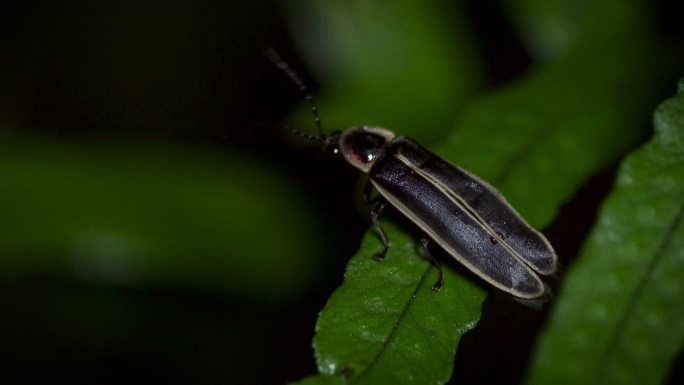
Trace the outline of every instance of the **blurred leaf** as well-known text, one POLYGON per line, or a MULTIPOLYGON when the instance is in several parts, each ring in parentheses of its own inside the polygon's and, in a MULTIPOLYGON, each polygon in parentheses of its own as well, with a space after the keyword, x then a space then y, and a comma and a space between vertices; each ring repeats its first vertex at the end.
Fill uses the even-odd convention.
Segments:
POLYGON ((515 14, 534 7, 536 20, 531 25, 550 23, 557 17, 575 29, 575 35, 567 52, 545 65, 540 65, 527 76, 489 96, 472 108, 466 109, 442 151, 445 155, 457 154, 459 164, 492 181, 529 222, 541 227, 548 225, 561 205, 571 199, 576 189, 592 175, 614 162, 645 137, 645 124, 660 83, 666 77, 668 64, 659 59, 662 53, 652 38, 648 24, 636 2, 628 2, 612 10, 610 0, 589 3, 554 1, 547 4, 529 0, 509 5, 515 14), (528 206, 524 204, 530 195, 543 196, 547 203, 528 206), (469 150, 478 141, 479 153, 469 150), (504 130, 515 131, 515 135, 501 135, 504 130), (534 162, 525 162, 532 157, 534 162))
POLYGON ((179 149, 106 147, 102 144, 79 145, 39 140, 5 140, 0 146, 0 264, 4 275, 12 276, 42 272, 48 274, 75 274, 87 280, 120 283, 226 289, 243 296, 276 298, 289 296, 307 287, 317 269, 314 220, 299 192, 273 170, 241 157, 202 153, 195 150, 179 149))
POLYGON ((637 1, 607 0, 505 0, 504 4, 527 47, 536 58, 543 61, 555 59, 574 50, 581 50, 591 46, 602 46, 615 35, 623 34, 627 31, 638 31, 642 33, 647 32, 641 27, 634 30, 634 23, 641 21, 647 23, 649 12, 642 7, 647 2, 637 1))
POLYGON ((612 33, 612 27, 608 28, 605 35, 597 36, 592 44, 571 52, 551 64, 538 66, 527 76, 487 96, 465 108, 451 136, 436 151, 493 183, 532 225, 542 227, 548 225, 561 205, 572 198, 577 188, 592 175, 614 162, 646 136, 644 126, 660 82, 663 77, 665 64, 655 60, 659 52, 647 38, 648 34, 643 30, 641 21, 633 20, 632 24, 622 23, 624 30, 620 33, 612 33), (538 199, 535 204, 527 205, 530 196, 543 197, 543 202, 538 199))
POLYGON ((628 157, 621 167, 614 190, 605 202, 598 221, 578 261, 565 278, 558 304, 540 341, 530 373, 530 383, 607 384, 658 384, 663 380, 672 361, 684 342, 684 287, 682 279, 684 275, 684 121, 684 78, 677 95, 660 106, 655 113, 655 136, 649 143, 628 157))
MULTIPOLYGON (((459 105, 482 84, 483 73, 467 25, 463 2, 448 3, 440 1, 397 0, 371 1, 300 0, 283 3, 290 15, 291 23, 297 43, 315 75, 325 86, 322 94, 317 97, 322 111, 324 124, 330 129, 341 129, 359 124, 380 125, 404 133, 424 142, 433 141, 450 126, 459 105)), ((307 112, 300 126, 310 126, 311 119, 307 112)))

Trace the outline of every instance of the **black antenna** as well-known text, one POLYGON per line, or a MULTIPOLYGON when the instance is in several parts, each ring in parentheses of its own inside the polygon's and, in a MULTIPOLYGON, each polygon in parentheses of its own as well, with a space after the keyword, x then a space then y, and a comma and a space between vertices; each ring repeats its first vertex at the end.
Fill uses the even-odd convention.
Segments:
POLYGON ((318 137, 296 129, 286 126, 283 127, 296 134, 302 137, 313 140, 324 141, 326 137, 323 131, 318 109, 314 100, 304 82, 299 76, 277 53, 273 48, 268 47, 263 50, 263 54, 282 71, 297 85, 299 89, 304 95, 310 107, 319 135, 318 137))

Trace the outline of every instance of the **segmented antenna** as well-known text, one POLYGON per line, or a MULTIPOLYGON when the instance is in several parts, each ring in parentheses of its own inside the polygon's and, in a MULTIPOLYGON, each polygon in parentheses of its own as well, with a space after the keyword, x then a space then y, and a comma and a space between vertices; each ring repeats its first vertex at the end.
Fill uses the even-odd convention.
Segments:
POLYGON ((326 138, 325 134, 323 132, 321 121, 316 103, 310 93, 303 80, 299 76, 276 52, 273 48, 268 47, 263 50, 264 55, 290 78, 304 95, 310 107, 319 135, 318 137, 287 126, 283 126, 290 131, 304 138, 322 141, 326 138))
POLYGON ((281 128, 308 140, 311 140, 319 142, 325 142, 325 138, 324 137, 320 137, 306 132, 293 128, 287 125, 280 125, 281 128))

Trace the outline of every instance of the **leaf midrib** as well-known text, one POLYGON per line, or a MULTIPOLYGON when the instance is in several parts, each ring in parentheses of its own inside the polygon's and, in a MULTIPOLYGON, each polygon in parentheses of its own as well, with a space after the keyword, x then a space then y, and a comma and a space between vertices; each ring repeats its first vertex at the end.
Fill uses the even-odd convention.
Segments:
POLYGON ((611 334, 609 341, 601 356, 599 363, 599 371, 595 377, 594 384, 603 384, 608 372, 608 367, 612 361, 610 359, 627 327, 628 321, 631 319, 630 314, 634 312, 636 305, 640 298, 648 281, 652 279, 652 275, 655 268, 665 255, 665 251, 674 237, 675 232, 681 224, 684 219, 684 205, 683 203, 667 230, 656 251, 646 267, 637 284, 630 294, 626 305, 621 315, 618 319, 618 323, 611 334))
POLYGON ((394 323, 388 335, 379 351, 370 363, 361 373, 352 380, 353 383, 359 380, 369 372, 370 372, 384 354, 388 349, 389 345, 394 339, 404 319, 413 305, 417 297, 418 291, 422 288, 429 273, 433 267, 431 263, 422 274, 420 281, 419 281, 408 300, 405 304, 399 316, 394 323))

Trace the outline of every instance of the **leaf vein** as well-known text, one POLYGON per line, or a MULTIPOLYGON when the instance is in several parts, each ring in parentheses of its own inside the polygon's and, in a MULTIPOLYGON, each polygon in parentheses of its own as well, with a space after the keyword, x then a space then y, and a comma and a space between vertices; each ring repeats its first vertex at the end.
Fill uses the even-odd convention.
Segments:
POLYGON ((675 232, 684 219, 684 203, 678 211, 653 256, 649 261, 634 290, 631 292, 626 305, 611 336, 601 357, 598 375, 597 373, 595 384, 603 384, 608 371, 609 360, 612 353, 617 347, 620 340, 626 328, 630 314, 634 311, 640 296, 642 295, 648 280, 650 280, 653 272, 658 263, 662 260, 668 245, 673 239, 675 232))
POLYGON ((402 322, 407 315, 410 309, 414 303, 418 292, 423 286, 430 270, 432 269, 432 265, 429 265, 423 273, 420 280, 402 310, 402 311, 392 327, 380 350, 369 364, 353 381, 357 381, 367 374, 380 359, 388 349, 389 345, 394 339, 399 328, 402 322))

